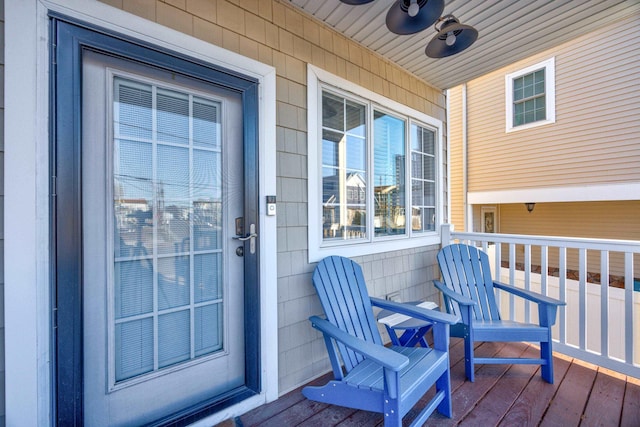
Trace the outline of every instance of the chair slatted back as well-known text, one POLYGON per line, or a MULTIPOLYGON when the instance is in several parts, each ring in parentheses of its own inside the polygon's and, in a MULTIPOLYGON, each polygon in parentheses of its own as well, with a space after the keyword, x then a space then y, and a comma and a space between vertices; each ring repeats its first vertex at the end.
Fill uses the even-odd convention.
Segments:
MULTIPOLYGON (((337 256, 331 256, 322 260, 315 269, 312 279, 328 321, 352 335, 373 343, 382 345, 382 340, 374 318, 372 308, 361 267, 356 263, 346 258, 337 256)), ((347 371, 348 372, 363 360, 362 356, 339 344, 339 350, 347 371)))
MULTIPOLYGON (((488 257, 486 253, 473 246, 462 244, 452 244, 441 249, 437 257, 445 285, 454 291, 471 299, 478 304, 474 309, 474 316, 476 320, 499 320, 500 316, 496 302, 492 276, 488 257)), ((455 314, 461 314, 456 302, 450 301, 448 309, 455 314)))

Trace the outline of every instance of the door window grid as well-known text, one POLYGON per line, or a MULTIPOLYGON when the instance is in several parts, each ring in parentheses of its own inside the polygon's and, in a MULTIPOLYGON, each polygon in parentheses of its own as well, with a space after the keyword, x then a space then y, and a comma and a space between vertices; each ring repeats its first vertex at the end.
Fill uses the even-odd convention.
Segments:
POLYGON ((216 352, 222 348, 222 251, 220 225, 222 220, 221 189, 220 103, 189 94, 116 77, 114 87, 114 203, 116 221, 114 270, 115 304, 114 332, 116 381, 121 381, 168 366, 216 352), (147 167, 150 159, 152 164, 151 171, 147 167))

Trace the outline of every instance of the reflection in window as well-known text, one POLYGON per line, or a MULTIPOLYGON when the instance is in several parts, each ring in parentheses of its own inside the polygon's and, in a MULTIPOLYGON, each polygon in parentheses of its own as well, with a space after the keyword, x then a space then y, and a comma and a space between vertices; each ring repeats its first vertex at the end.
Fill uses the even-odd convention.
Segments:
POLYGON ((380 238, 423 236, 436 231, 436 182, 437 178, 436 147, 436 131, 432 128, 418 124, 409 117, 385 111, 366 101, 357 102, 352 99, 324 90, 322 94, 322 144, 321 148, 322 168, 322 237, 324 242, 336 242, 352 239, 370 241, 380 238))
POLYGON ((222 237, 222 163, 220 103, 188 93, 117 77, 114 81, 113 106, 113 188, 114 230, 113 331, 115 377, 118 382, 220 351, 223 346, 222 237))
POLYGON ((545 68, 533 72, 513 79, 513 100, 514 104, 513 109, 513 125, 516 126, 543 120, 546 119, 545 79, 545 68))
POLYGON ((435 132, 412 123, 411 130, 411 168, 412 204, 411 225, 413 232, 435 231, 436 193, 435 132))
POLYGON ((374 201, 375 205, 374 214, 374 227, 376 236, 381 236, 405 234, 405 121, 382 112, 374 111, 374 201))
POLYGON ((322 121, 322 178, 323 236, 324 240, 341 239, 357 239, 366 237, 366 200, 359 195, 366 192, 366 173, 365 106, 335 95, 323 92, 322 121))

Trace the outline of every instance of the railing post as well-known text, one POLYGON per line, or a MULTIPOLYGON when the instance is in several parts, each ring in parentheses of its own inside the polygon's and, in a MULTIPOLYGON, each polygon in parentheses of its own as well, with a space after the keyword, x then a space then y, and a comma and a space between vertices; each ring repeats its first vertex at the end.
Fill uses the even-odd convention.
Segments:
POLYGON ((441 246, 446 246, 450 244, 452 239, 451 234, 454 230, 454 226, 455 225, 446 223, 441 225, 441 246))

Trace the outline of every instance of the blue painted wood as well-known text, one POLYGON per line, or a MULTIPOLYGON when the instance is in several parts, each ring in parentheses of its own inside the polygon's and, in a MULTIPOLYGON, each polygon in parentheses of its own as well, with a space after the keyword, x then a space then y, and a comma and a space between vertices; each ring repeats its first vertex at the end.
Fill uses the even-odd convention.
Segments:
POLYGON ((313 327, 323 332, 335 378, 324 386, 308 386, 303 389, 303 394, 309 399, 352 408, 383 413, 386 426, 401 426, 404 415, 415 406, 429 389, 435 385, 437 392, 416 417, 411 425, 420 426, 436 409, 448 418, 452 415, 448 348, 449 342, 449 326, 460 322, 460 317, 423 308, 369 297, 361 268, 358 264, 346 258, 333 256, 326 258, 319 263, 313 275, 313 282, 327 319, 312 316, 310 320, 313 327), (430 322, 434 330, 434 347, 430 348, 396 346, 388 348, 383 345, 373 314, 373 305, 430 322))
POLYGON ((540 364, 542 377, 549 383, 553 383, 553 369, 551 328, 555 322, 558 306, 566 305, 564 302, 527 290, 498 282, 493 280, 487 254, 475 247, 462 244, 452 244, 441 249, 437 257, 444 282, 434 281, 435 285, 443 294, 447 311, 451 313, 460 313, 463 321, 451 327, 451 335, 464 338, 465 358, 465 372, 468 379, 473 382, 475 363, 486 364, 504 363, 511 364, 540 364), (474 341, 523 341, 540 343, 541 358, 475 358, 474 353, 474 341), (524 323, 501 319, 495 295, 495 289, 499 289, 538 304, 539 324, 524 323))

